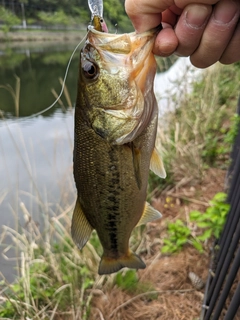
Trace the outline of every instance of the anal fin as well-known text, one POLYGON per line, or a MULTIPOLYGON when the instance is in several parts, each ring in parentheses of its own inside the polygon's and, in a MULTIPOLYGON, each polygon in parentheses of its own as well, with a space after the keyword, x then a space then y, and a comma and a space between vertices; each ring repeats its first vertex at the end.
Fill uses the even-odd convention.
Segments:
POLYGON ((162 217, 162 214, 157 210, 152 207, 149 203, 145 202, 145 206, 144 211, 141 218, 138 223, 137 226, 139 226, 148 222, 150 222, 158 219, 162 217))
POLYGON ((166 173, 163 162, 162 161, 161 157, 158 151, 155 146, 152 154, 150 164, 150 170, 152 171, 161 178, 166 178, 166 173))
POLYGON ((82 210, 79 200, 77 199, 73 214, 72 220, 71 231, 72 237, 79 249, 82 249, 89 239, 91 235, 93 229, 91 225, 89 223, 82 210))

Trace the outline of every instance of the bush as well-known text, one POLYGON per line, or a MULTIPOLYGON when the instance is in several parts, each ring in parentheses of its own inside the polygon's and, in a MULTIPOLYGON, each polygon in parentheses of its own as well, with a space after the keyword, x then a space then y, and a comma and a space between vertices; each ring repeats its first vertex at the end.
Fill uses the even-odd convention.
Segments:
POLYGON ((6 9, 5 8, 0 6, 0 22, 4 23, 2 29, 4 33, 5 33, 9 32, 14 25, 17 25, 21 23, 21 20, 15 15, 10 11, 6 9))
MULTIPOLYGON (((239 128, 239 117, 235 113, 239 92, 239 87, 240 69, 238 64, 226 66, 216 65, 214 68, 204 71, 198 81, 192 85, 192 92, 187 95, 184 91, 182 97, 175 100, 175 109, 165 114, 159 121, 159 133, 157 143, 160 147, 167 174, 167 180, 155 178, 151 175, 149 180, 150 184, 149 192, 158 186, 159 189, 163 189, 169 184, 173 185, 184 179, 189 181, 194 180, 198 182, 202 180, 203 174, 206 168, 213 167, 218 167, 226 170, 229 165, 229 156, 234 138, 239 128)), ((187 80, 183 78, 176 83, 176 87, 187 80)))
POLYGON ((178 251, 182 249, 184 245, 188 243, 192 245, 202 253, 204 246, 204 242, 212 237, 219 238, 225 222, 227 214, 230 208, 230 205, 226 203, 226 194, 221 192, 217 193, 209 203, 210 205, 204 213, 195 210, 190 213, 190 219, 199 229, 199 233, 196 237, 193 233, 190 227, 185 224, 182 220, 178 219, 173 223, 169 223, 167 229, 167 236, 164 240, 164 245, 162 248, 162 253, 173 253, 178 251))
POLYGON ((62 25, 66 26, 70 24, 71 18, 65 14, 63 10, 58 10, 57 12, 51 13, 42 11, 38 13, 38 17, 40 20, 48 25, 62 25))

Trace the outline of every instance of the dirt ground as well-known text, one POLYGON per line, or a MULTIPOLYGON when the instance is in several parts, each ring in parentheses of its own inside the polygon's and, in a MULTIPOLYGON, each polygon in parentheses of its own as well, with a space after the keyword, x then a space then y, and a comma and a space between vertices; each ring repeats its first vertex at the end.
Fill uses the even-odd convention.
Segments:
POLYGON ((182 218, 188 223, 189 211, 196 210, 205 211, 209 200, 217 193, 224 190, 224 183, 226 172, 219 169, 210 169, 206 173, 202 183, 194 185, 191 182, 183 181, 173 189, 161 193, 158 198, 152 199, 152 205, 156 208, 163 214, 163 218, 148 224, 144 236, 142 248, 140 252, 147 265, 146 269, 138 271, 139 281, 147 283, 151 283, 151 288, 157 292, 147 293, 137 293, 130 294, 116 287, 114 287, 105 292, 101 291, 93 299, 91 315, 91 319, 98 320, 153 320, 157 319, 166 320, 195 320, 199 319, 204 292, 204 284, 202 289, 198 290, 192 284, 189 278, 189 272, 196 274, 204 283, 207 279, 210 257, 210 249, 211 243, 208 244, 208 249, 202 255, 190 245, 185 247, 179 254, 167 255, 162 254, 160 250, 163 243, 163 239, 166 229, 167 222, 182 218))

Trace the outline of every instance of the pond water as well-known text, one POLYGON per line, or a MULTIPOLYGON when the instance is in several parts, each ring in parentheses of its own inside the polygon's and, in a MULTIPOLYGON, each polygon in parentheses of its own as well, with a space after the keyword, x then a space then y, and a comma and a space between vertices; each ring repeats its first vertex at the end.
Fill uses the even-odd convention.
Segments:
MULTIPOLYGON (((76 96, 78 57, 78 53, 75 54, 70 67, 66 83, 68 94, 62 95, 61 105, 57 104, 51 109, 39 116, 31 118, 28 117, 41 111, 53 103, 55 99, 54 92, 59 93, 61 89, 59 78, 63 78, 69 58, 76 44, 61 45, 61 44, 34 46, 31 43, 31 47, 22 47, 0 50, 0 108, 1 112, 0 127, 0 231, 3 225, 16 229, 16 225, 24 227, 25 223, 23 212, 25 208, 34 220, 41 225, 43 214, 57 215, 75 201, 76 193, 72 172, 73 126, 73 107, 76 96), (19 100, 19 107, 15 102, 19 100), (16 114, 19 118, 15 118, 16 114)), ((170 104, 167 92, 171 89, 175 93, 180 91, 178 86, 176 92, 174 82, 189 69, 189 61, 185 59, 178 59, 176 63, 167 71, 157 75, 155 83, 155 90, 160 102, 162 112, 167 110, 170 104)), ((13 268, 16 262, 12 259, 14 252, 10 250, 5 256, 5 249, 11 239, 6 240, 0 247, 0 271, 8 281, 13 281, 15 272, 13 268)))
MULTIPOLYGON (((72 174, 73 125, 73 111, 72 106, 76 98, 78 58, 78 52, 73 59, 68 74, 66 85, 69 94, 61 97, 61 107, 58 103, 52 108, 38 117, 28 118, 28 117, 41 111, 52 104, 55 100, 54 94, 59 93, 61 89, 59 78, 64 78, 67 64, 75 45, 67 45, 58 44, 54 46, 36 47, 29 49, 20 47, 1 52, 0 67, 0 108, 1 112, 0 129, 0 231, 4 225, 14 228, 25 225, 23 213, 23 208, 27 209, 33 219, 40 225, 44 214, 58 214, 71 203, 73 203, 75 196, 75 189, 72 174), (19 89, 19 107, 15 105, 15 95, 19 89), (17 76, 21 82, 17 85, 17 76)), ((13 280, 15 271, 10 267, 15 266, 15 261, 10 259, 15 255, 13 250, 7 252, 8 261, 3 254, 10 239, 6 239, 5 243, 0 248, 0 271, 9 281, 13 280)))

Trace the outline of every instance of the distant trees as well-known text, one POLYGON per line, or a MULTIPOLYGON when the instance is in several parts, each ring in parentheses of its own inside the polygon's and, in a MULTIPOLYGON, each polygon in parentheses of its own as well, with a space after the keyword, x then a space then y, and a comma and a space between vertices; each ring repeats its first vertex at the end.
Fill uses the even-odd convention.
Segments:
POLYGON ((0 5, 0 23, 2 23, 3 24, 2 29, 5 33, 9 31, 11 28, 13 26, 20 23, 21 21, 16 15, 9 10, 5 9, 5 7, 1 7, 0 5))
MULTIPOLYGON (((40 0, 0 0, 0 21, 5 23, 6 19, 4 16, 8 10, 8 12, 22 21, 26 18, 28 23, 36 22, 40 21, 47 24, 53 24, 70 25, 78 23, 86 25, 90 19, 90 12, 88 6, 87 0, 40 0)), ((104 17, 108 24, 114 26, 117 24, 119 29, 122 31, 126 31, 133 30, 124 9, 124 0, 104 0, 104 17)))

